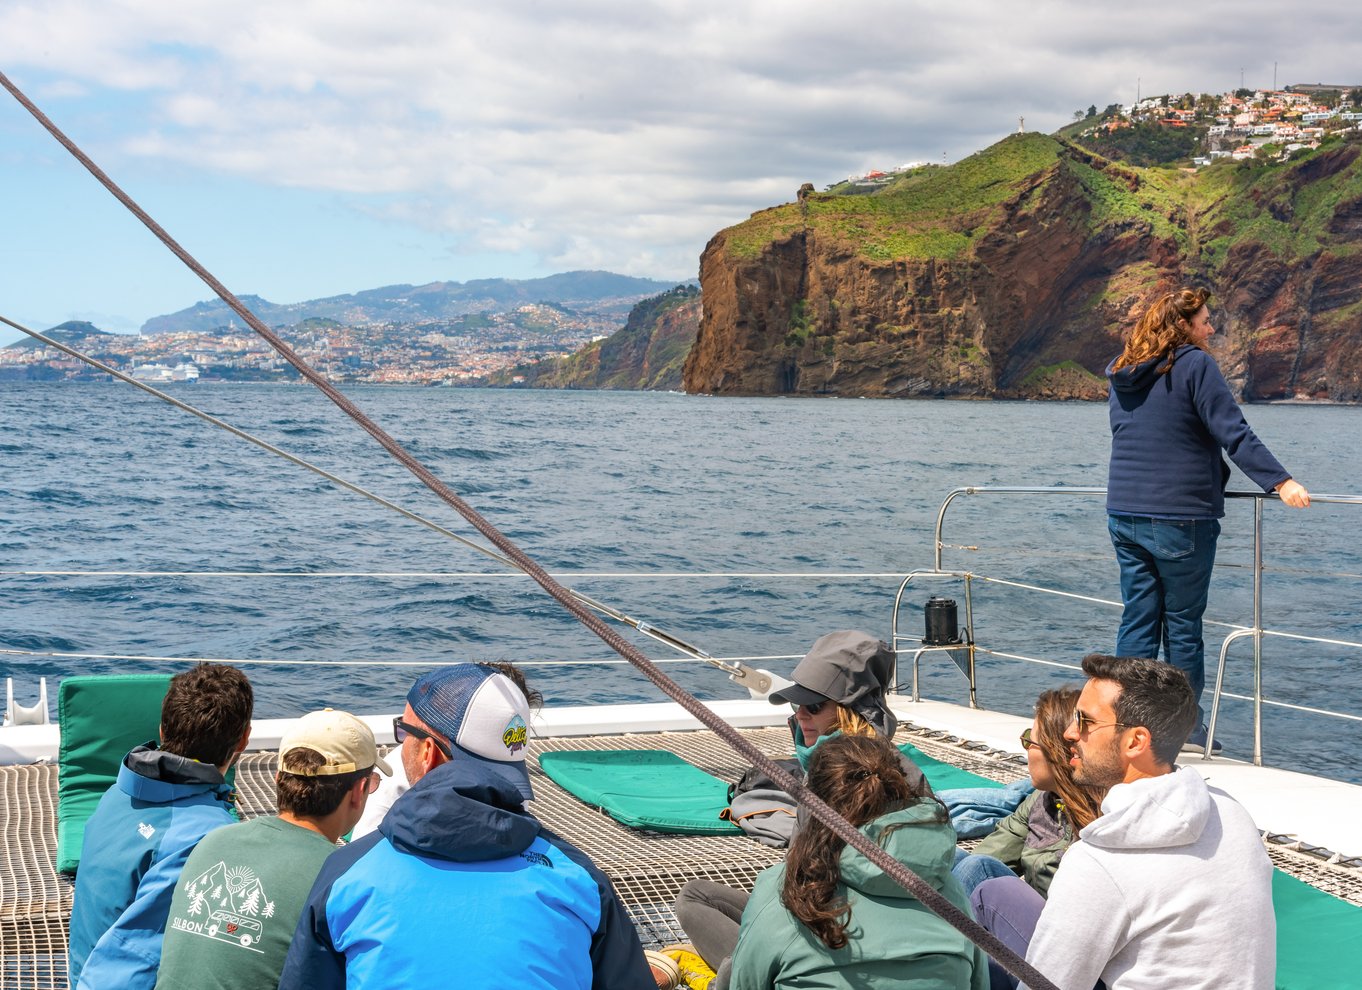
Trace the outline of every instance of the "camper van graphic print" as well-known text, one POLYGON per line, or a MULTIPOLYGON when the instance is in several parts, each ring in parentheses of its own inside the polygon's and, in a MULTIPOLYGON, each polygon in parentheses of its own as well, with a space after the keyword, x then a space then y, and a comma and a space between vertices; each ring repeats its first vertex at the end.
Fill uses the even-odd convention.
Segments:
POLYGON ((184 890, 188 901, 183 913, 171 918, 171 928, 213 939, 256 952, 262 952, 257 946, 261 938, 263 921, 274 916, 275 906, 251 869, 244 867, 229 867, 221 861, 197 877, 184 890))

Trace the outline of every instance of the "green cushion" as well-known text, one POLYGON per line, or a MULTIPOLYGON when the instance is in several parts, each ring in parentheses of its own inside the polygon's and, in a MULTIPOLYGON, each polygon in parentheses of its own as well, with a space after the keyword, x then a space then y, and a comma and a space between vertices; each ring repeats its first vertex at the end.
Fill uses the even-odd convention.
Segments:
POLYGON ((114 783, 122 760, 131 748, 158 738, 162 702, 170 683, 170 675, 108 675, 64 678, 59 688, 58 721, 60 725, 57 872, 74 873, 78 867, 86 821, 107 789, 114 783))
POLYGON ((1277 922, 1277 968, 1276 987, 1280 990, 1315 990, 1319 988, 1355 986, 1362 971, 1362 908, 1336 898, 1278 870, 1273 871, 1273 899, 1277 922))
POLYGON ((934 792, 959 788, 990 787, 1004 787, 999 782, 983 777, 928 756, 910 744, 902 744, 898 748, 907 756, 916 763, 926 776, 934 792))
POLYGON ((545 774, 558 785, 587 804, 600 808, 623 825, 667 833, 714 835, 742 834, 739 828, 718 817, 727 806, 727 784, 663 749, 622 751, 550 752, 541 754, 538 761, 545 774))

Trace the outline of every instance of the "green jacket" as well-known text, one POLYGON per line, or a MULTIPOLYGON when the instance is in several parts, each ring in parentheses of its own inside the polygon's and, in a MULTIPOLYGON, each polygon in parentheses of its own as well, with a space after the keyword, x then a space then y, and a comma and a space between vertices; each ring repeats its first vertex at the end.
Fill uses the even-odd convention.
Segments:
MULTIPOLYGON (((851 910, 848 946, 831 951, 784 907, 779 899, 785 871, 783 864, 764 871, 758 878, 743 915, 739 941, 732 959, 730 990, 770 990, 775 987, 797 986, 811 990, 987 990, 989 981, 986 955, 849 846, 842 852, 839 896, 847 897, 851 910)), ((955 833, 935 800, 925 800, 864 825, 860 830, 968 914, 968 900, 951 871, 955 848, 955 833)))
POLYGON ((1017 872, 1031 886, 1045 897, 1063 855, 1075 839, 1068 817, 1058 808, 1053 794, 1036 790, 1025 798, 1013 814, 999 822, 994 831, 978 843, 970 852, 996 857, 1017 872))

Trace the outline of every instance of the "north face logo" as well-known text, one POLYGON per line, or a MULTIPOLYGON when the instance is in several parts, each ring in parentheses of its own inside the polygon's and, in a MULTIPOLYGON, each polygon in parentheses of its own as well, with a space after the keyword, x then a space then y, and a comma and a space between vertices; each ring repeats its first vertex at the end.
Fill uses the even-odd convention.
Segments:
POLYGON ((138 824, 137 830, 144 839, 150 839, 156 830, 154 826, 144 822, 138 824))

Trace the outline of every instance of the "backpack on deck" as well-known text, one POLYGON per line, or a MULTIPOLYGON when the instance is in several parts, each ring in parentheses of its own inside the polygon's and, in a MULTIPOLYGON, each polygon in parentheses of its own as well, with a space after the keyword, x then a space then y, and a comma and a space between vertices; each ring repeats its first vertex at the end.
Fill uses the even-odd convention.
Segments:
MULTIPOLYGON (((783 848, 788 846, 796 826, 799 805, 788 793, 778 787, 770 777, 758 768, 752 766, 729 790, 729 806, 721 813, 720 818, 731 822, 757 841, 774 848, 783 848)), ((795 758, 773 761, 797 779, 803 780, 804 771, 795 758)))

